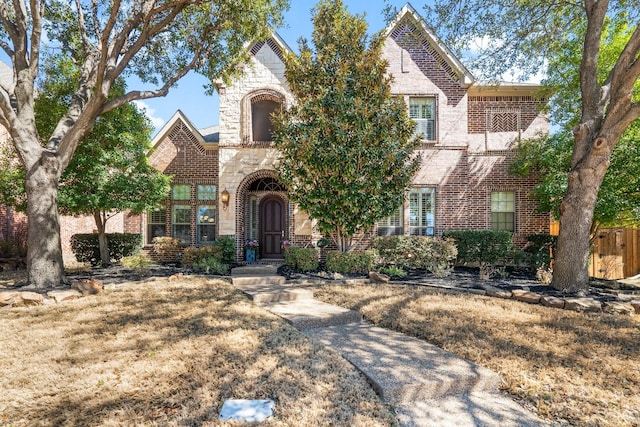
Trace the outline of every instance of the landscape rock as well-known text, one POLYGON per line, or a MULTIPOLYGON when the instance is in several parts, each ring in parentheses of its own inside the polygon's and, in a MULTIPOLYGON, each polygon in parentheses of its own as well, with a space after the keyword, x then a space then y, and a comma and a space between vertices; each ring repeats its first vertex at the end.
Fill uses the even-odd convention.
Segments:
POLYGON ((42 294, 34 292, 20 292, 20 296, 23 302, 23 305, 27 306, 31 306, 42 305, 45 298, 42 294))
POLYGON ((640 314, 640 300, 633 300, 629 303, 635 310, 635 314, 640 314))
POLYGON ((71 286, 72 288, 77 290, 84 296, 89 295, 93 295, 98 294, 103 292, 104 286, 102 281, 94 278, 89 279, 85 279, 77 280, 72 281, 71 286))
POLYGON ((58 303, 65 301, 73 300, 82 297, 82 294, 78 290, 74 289, 67 289, 65 290, 54 290, 47 293, 47 295, 58 303))
POLYGON ((604 310, 606 313, 624 315, 631 315, 635 314, 635 309, 631 304, 620 302, 612 301, 608 301, 610 302, 605 302, 604 306, 604 310))
POLYGON ((508 290, 503 290, 493 286, 487 284, 483 284, 482 283, 481 288, 485 290, 487 296, 500 298, 509 299, 512 297, 512 292, 508 290))
POLYGON ((592 298, 569 298, 565 300, 564 309, 582 312, 602 312, 602 308, 601 303, 592 298))
POLYGON ((387 275, 373 271, 372 271, 370 272, 369 273, 369 277, 372 282, 377 283, 389 283, 390 278, 387 275))
POLYGON ((19 292, 13 291, 1 291, 0 294, 0 306, 11 306, 21 301, 21 299, 19 295, 19 292))
POLYGON ((516 300, 534 304, 539 304, 541 297, 539 294, 525 290, 513 290, 512 293, 513 296, 516 300))
POLYGON ((552 296, 543 296, 540 298, 540 302, 543 306, 555 308, 560 308, 560 309, 564 308, 565 303, 564 299, 552 296))

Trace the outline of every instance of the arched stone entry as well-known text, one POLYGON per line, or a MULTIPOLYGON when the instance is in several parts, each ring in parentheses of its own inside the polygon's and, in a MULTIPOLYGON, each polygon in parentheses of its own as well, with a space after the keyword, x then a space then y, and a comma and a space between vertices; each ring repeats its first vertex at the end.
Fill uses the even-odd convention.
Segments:
POLYGON ((236 238, 238 250, 237 259, 244 260, 245 256, 243 248, 246 240, 258 240, 260 247, 258 255, 260 259, 283 259, 282 241, 288 239, 290 234, 289 223, 290 216, 286 188, 277 179, 273 170, 260 170, 249 175, 243 180, 238 188, 236 203, 237 212, 236 219, 236 238))

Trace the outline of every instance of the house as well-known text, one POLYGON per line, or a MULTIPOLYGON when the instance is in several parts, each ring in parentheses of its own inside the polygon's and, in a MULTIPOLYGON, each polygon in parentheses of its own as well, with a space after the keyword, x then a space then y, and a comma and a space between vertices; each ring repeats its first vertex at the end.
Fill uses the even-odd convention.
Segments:
MULTIPOLYGON (((423 139, 420 149, 423 159, 404 204, 394 215, 379 222, 371 232, 380 235, 440 235, 448 229, 498 229, 513 231, 516 242, 522 243, 529 233, 548 232, 549 215, 536 213, 536 204, 529 196, 535 180, 512 176, 507 172, 518 140, 548 132, 548 122, 541 110, 545 100, 537 96, 538 85, 529 84, 484 85, 476 81, 469 71, 439 40, 414 9, 408 3, 388 26, 383 54, 389 63, 389 72, 393 75, 392 92, 403 97, 423 139)), ((278 153, 271 141, 270 113, 280 108, 286 108, 294 102, 285 78, 283 56, 291 49, 274 32, 271 37, 250 47, 251 63, 246 65, 241 76, 228 85, 217 83, 220 100, 220 122, 217 127, 197 130, 179 110, 154 139, 150 161, 157 169, 174 176, 172 192, 164 208, 127 222, 126 231, 142 232, 149 245, 158 234, 179 237, 185 245, 203 245, 225 235, 234 238, 238 245, 237 260, 243 260, 242 245, 248 238, 260 241, 260 257, 269 259, 282 257, 282 241, 301 246, 313 245, 320 237, 312 219, 288 200, 286 188, 278 181, 275 169, 278 153)))
MULTIPOLYGON (((516 84, 484 85, 476 80, 460 61, 442 43, 415 10, 407 3, 385 30, 386 38, 383 54, 389 63, 389 72, 393 75, 392 92, 403 97, 423 139, 420 150, 423 160, 404 203, 395 214, 380 221, 369 233, 376 235, 440 235, 448 229, 497 229, 513 231, 515 242, 523 243, 527 234, 549 231, 549 215, 536 212, 536 203, 529 196, 535 179, 510 176, 508 170, 518 140, 548 131, 548 122, 540 107, 546 103, 537 94, 538 85, 516 84)), ((218 83, 220 121, 216 127, 196 129, 179 109, 154 138, 149 160, 158 170, 173 176, 171 193, 163 208, 140 215, 125 214, 109 222, 118 231, 142 233, 147 245, 157 236, 175 236, 186 245, 206 245, 223 236, 233 237, 237 244, 237 261, 245 260, 242 247, 246 240, 253 239, 260 241, 260 257, 264 259, 282 259, 282 242, 286 240, 297 246, 312 246, 322 237, 315 228, 313 219, 288 200, 287 189, 278 181, 275 169, 278 153, 271 141, 270 113, 280 108, 286 108, 295 102, 284 76, 284 54, 291 49, 274 31, 270 38, 250 46, 251 62, 245 65, 241 76, 228 85, 218 83)))

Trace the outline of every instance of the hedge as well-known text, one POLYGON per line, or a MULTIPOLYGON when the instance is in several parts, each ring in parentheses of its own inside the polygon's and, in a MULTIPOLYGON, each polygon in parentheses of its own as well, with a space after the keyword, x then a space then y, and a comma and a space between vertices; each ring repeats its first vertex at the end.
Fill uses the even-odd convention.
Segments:
POLYGON ((387 236, 376 238, 373 243, 380 256, 382 264, 396 266, 405 270, 427 270, 438 277, 443 277, 451 273, 452 261, 456 258, 457 250, 455 243, 452 239, 443 239, 435 237, 421 236, 387 236))
MULTIPOLYGON (((108 243, 109 255, 111 261, 118 261, 124 257, 138 254, 142 246, 142 238, 141 234, 131 233, 106 233, 108 243)), ((101 261, 98 238, 98 234, 92 233, 90 234, 74 234, 71 238, 71 248, 78 262, 88 262, 92 265, 98 265, 101 261)))
POLYGON ((457 259, 458 263, 466 264, 473 263, 478 263, 480 267, 480 273, 482 278, 489 278, 497 265, 506 263, 507 259, 512 252, 512 234, 507 231, 485 230, 451 230, 443 232, 443 237, 453 239, 456 244, 458 252, 457 259))
POLYGON ((318 269, 319 263, 319 254, 316 248, 300 248, 291 246, 284 249, 284 254, 285 264, 292 269, 303 272, 314 271, 318 269))
POLYGON ((325 266, 328 271, 346 274, 367 273, 372 270, 375 262, 376 255, 375 251, 368 250, 366 251, 354 251, 350 252, 328 251, 327 250, 325 266))

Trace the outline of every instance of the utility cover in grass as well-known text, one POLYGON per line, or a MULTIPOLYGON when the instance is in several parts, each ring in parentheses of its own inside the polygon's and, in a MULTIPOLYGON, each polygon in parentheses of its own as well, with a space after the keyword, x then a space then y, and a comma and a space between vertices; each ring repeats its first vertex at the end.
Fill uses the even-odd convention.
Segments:
POLYGON ((252 422, 260 422, 265 420, 273 415, 274 403, 272 400, 256 400, 230 399, 225 401, 221 410, 219 418, 224 421, 237 420, 252 422))

